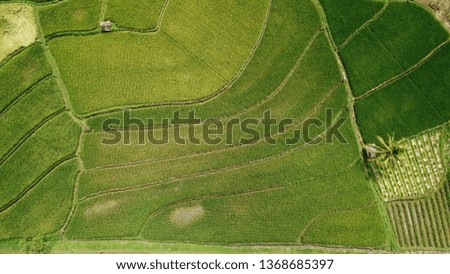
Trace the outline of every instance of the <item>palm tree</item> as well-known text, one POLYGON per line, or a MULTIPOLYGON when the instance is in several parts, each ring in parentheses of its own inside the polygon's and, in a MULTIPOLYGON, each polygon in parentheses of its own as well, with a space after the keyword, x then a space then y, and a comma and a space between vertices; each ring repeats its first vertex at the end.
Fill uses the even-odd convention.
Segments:
POLYGON ((377 135, 377 139, 381 145, 380 146, 373 144, 369 145, 371 146, 377 149, 377 157, 373 160, 375 160, 380 164, 382 164, 388 166, 392 166, 397 161, 401 161, 401 154, 403 150, 399 142, 395 140, 395 138, 394 134, 392 135, 388 135, 388 139, 386 143, 382 137, 378 136, 377 135))

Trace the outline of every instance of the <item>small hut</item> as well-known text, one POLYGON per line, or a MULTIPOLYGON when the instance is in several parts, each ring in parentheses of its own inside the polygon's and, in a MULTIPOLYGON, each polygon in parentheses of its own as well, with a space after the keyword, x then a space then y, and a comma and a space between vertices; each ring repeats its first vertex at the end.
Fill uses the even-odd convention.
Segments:
POLYGON ((366 145, 365 147, 365 151, 367 159, 374 159, 378 157, 378 153, 379 151, 377 147, 370 145, 366 145))
POLYGON ((100 24, 100 25, 102 32, 111 32, 112 28, 112 24, 110 20, 106 21, 105 21, 100 24))

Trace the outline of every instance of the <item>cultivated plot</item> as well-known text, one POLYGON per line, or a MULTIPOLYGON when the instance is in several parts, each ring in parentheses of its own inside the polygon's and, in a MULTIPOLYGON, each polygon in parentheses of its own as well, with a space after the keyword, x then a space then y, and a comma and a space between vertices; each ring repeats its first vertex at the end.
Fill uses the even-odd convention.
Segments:
POLYGON ((394 166, 387 166, 383 164, 374 163, 373 165, 381 190, 386 201, 419 197, 428 193, 432 193, 438 190, 446 180, 445 175, 445 161, 442 156, 441 147, 442 141, 441 137, 442 135, 440 131, 434 131, 432 132, 423 134, 404 141, 401 144, 402 149, 404 150, 400 156, 401 160, 395 162, 394 166))

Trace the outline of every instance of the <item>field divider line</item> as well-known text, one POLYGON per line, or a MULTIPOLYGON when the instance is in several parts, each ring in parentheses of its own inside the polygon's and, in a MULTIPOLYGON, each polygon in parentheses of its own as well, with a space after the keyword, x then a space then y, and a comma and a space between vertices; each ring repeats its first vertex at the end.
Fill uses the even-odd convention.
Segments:
MULTIPOLYGON (((36 44, 37 44, 37 41, 34 41, 33 43, 27 46, 22 46, 6 56, 3 60, 0 61, 0 70, 1 70, 3 66, 4 66, 12 60, 17 56, 21 54, 24 51, 29 48, 30 48, 36 44)), ((2 3, 1 1, 0 3, 2 3)))
POLYGON ((165 0, 162 5, 156 26, 150 29, 142 28, 135 28, 123 26, 119 26, 116 21, 115 23, 118 28, 112 31, 117 32, 126 32, 145 33, 151 33, 158 32, 161 28, 164 17, 170 0, 165 0))
POLYGON ((203 60, 186 47, 173 37, 166 32, 162 30, 161 29, 161 33, 167 38, 171 41, 183 51, 185 52, 196 60, 206 68, 215 74, 219 78, 228 83, 231 81, 222 75, 213 67, 206 61, 203 60))
MULTIPOLYGON (((236 144, 220 149, 215 150, 211 150, 204 152, 199 152, 182 155, 180 156, 159 158, 129 163, 107 165, 101 166, 97 166, 93 168, 89 168, 84 171, 88 172, 109 169, 115 169, 143 165, 157 162, 161 162, 174 160, 178 160, 218 153, 231 151, 237 149, 260 143, 263 140, 259 139, 258 141, 247 144, 236 144)), ((282 133, 278 132, 274 134, 275 137, 279 136, 283 134, 288 133, 286 131, 297 128, 301 125, 308 119, 312 117, 326 102, 334 93, 341 85, 341 83, 339 83, 329 91, 309 112, 305 114, 302 119, 291 125, 285 127, 285 132, 282 133)))
POLYGON ((5 113, 17 103, 25 96, 30 92, 36 88, 43 82, 44 82, 49 79, 55 77, 51 74, 47 74, 35 82, 30 86, 23 91, 17 96, 7 105, 1 110, 0 111, 0 120, 4 115, 5 113))
POLYGON ((365 98, 369 96, 375 92, 399 80, 415 71, 415 70, 419 68, 424 64, 440 50, 448 44, 449 44, 450 40, 449 38, 448 40, 444 42, 434 49, 427 55, 417 63, 405 71, 394 77, 386 81, 371 89, 364 94, 355 98, 355 100, 360 100, 365 98))
POLYGON ((165 0, 165 3, 164 1, 163 6, 161 10, 160 15, 158 19, 157 25, 155 30, 157 31, 161 28, 166 11, 169 4, 169 1, 171 0, 165 0))
POLYGON ((440 195, 440 191, 434 194, 431 199, 433 209, 434 208, 435 208, 435 212, 434 214, 436 218, 436 223, 439 234, 440 242, 442 247, 447 247, 448 239, 448 231, 444 226, 443 221, 447 216, 442 216, 444 215, 442 211, 443 207, 442 208, 442 204, 439 204, 441 199, 440 195))
POLYGON ((99 18, 99 22, 100 22, 104 21, 106 14, 108 2, 108 0, 102 0, 101 5, 100 13, 99 18))
POLYGON ((65 103, 66 108, 69 112, 70 115, 74 122, 78 124, 85 131, 88 127, 85 121, 80 118, 73 110, 72 104, 67 89, 63 80, 62 79, 57 62, 50 50, 45 38, 42 26, 40 22, 39 12, 38 12, 35 7, 34 12, 35 18, 38 29, 38 39, 42 42, 42 46, 45 54, 50 65, 52 69, 53 75, 55 76, 63 98, 65 103))
POLYGON ((334 210, 326 212, 321 213, 317 215, 308 222, 303 229, 300 234, 297 238, 296 242, 300 244, 302 244, 304 235, 306 234, 313 224, 320 220, 322 218, 331 216, 336 215, 341 213, 345 213, 355 211, 362 209, 368 208, 373 206, 377 206, 377 203, 378 202, 374 201, 370 203, 359 207, 347 208, 346 209, 334 210))
POLYGON ((81 172, 79 169, 75 178, 74 187, 72 194, 72 204, 69 212, 62 226, 59 231, 59 233, 61 236, 63 239, 67 229, 67 228, 71 221, 74 213, 77 207, 78 203, 77 204, 78 192, 78 188, 79 180, 81 172))
POLYGON ((390 0, 386 0, 384 6, 370 19, 366 22, 353 33, 338 47, 338 51, 342 50, 345 46, 351 42, 355 37, 365 29, 379 18, 385 11, 388 7, 390 2, 390 0))
POLYGON ((203 104, 208 102, 216 98, 236 83, 240 79, 257 50, 264 36, 271 12, 272 4, 272 0, 269 0, 269 4, 267 8, 264 21, 259 35, 255 45, 252 49, 240 70, 237 73, 232 80, 215 92, 209 95, 194 100, 178 101, 171 101, 156 103, 140 105, 131 105, 108 108, 85 114, 79 115, 85 119, 97 116, 116 113, 121 111, 125 108, 132 110, 145 109, 160 107, 175 106, 184 106, 198 104, 203 104))
POLYGON ((5 204, 1 206, 0 207, 0 213, 2 213, 7 210, 14 205, 19 201, 36 186, 44 179, 49 175, 57 168, 67 162, 75 158, 75 156, 73 155, 69 155, 65 157, 64 157, 56 162, 52 165, 40 175, 30 184, 24 189, 15 197, 5 204))
MULTIPOLYGON (((45 38, 49 41, 53 39, 62 37, 71 36, 85 36, 98 35, 103 34, 97 25, 95 28, 82 30, 71 30, 61 31, 46 35, 45 38)), ((111 31, 114 32, 120 32, 143 33, 152 33, 157 32, 161 27, 158 25, 154 28, 150 29, 140 29, 125 27, 120 27, 114 22, 118 28, 111 31)), ((102 9, 105 8, 105 10, 100 10, 100 22, 104 21, 108 4, 108 0, 102 0, 102 9), (103 7, 103 3, 105 3, 105 7, 103 7)), ((159 19, 157 23, 161 25, 163 13, 160 13, 159 19)), ((166 0, 165 4, 163 8, 162 12, 165 12, 169 0, 166 0)))
POLYGON ((237 117, 248 113, 254 110, 270 101, 281 92, 300 66, 305 57, 308 53, 315 41, 318 36, 322 31, 318 29, 309 41, 305 48, 302 52, 294 65, 287 75, 276 89, 270 94, 262 100, 258 102, 250 107, 242 110, 232 115, 223 116, 216 118, 221 120, 226 119, 237 117))
POLYGON ((17 4, 27 4, 33 6, 50 6, 56 4, 60 2, 65 2, 69 0, 56 0, 45 2, 37 2, 29 0, 13 0, 7 1, 3 0, 5 1, 0 1, 0 5, 17 4))
MULTIPOLYGON (((365 144, 362 136, 358 126, 355 109, 355 97, 352 95, 354 94, 348 79, 349 79, 347 72, 340 56, 338 53, 338 49, 331 33, 330 27, 328 23, 327 16, 321 3, 317 0, 310 0, 315 6, 324 26, 327 36, 329 42, 332 48, 338 65, 340 70, 341 71, 347 94, 348 104, 350 118, 355 136, 356 137, 360 155, 360 159, 363 160, 364 157, 362 153, 365 144)), ((385 209, 381 212, 385 220, 386 227, 389 235, 392 239, 394 232, 386 212, 382 195, 375 190, 374 196, 379 199, 379 208, 385 209)))
POLYGON ((64 112, 65 112, 65 108, 61 108, 46 117, 38 123, 32 128, 15 143, 4 155, 0 157, 0 166, 10 158, 31 136, 49 122, 64 112))
MULTIPOLYGON (((86 195, 78 200, 81 202, 85 200, 94 198, 100 196, 109 194, 114 193, 126 192, 139 189, 144 189, 146 188, 164 184, 171 183, 187 179, 193 179, 226 172, 237 170, 267 162, 276 159, 289 155, 293 153, 304 149, 321 141, 323 137, 327 134, 330 128, 328 128, 309 142, 305 143, 301 145, 277 154, 243 163, 222 168, 212 169, 206 171, 195 173, 185 175, 167 179, 160 180, 144 184, 118 188, 100 191, 95 193, 86 195)), ((338 120, 342 117, 343 111, 341 111, 337 116, 336 120, 338 120)), ((334 122, 330 127, 333 128, 335 124, 334 122)))
POLYGON ((182 200, 176 201, 166 204, 162 205, 155 210, 151 212, 149 216, 145 222, 138 236, 142 238, 142 234, 143 234, 149 222, 163 211, 173 207, 206 200, 213 199, 218 199, 231 197, 244 196, 259 193, 268 192, 276 190, 290 187, 294 187, 300 184, 305 183, 312 182, 337 176, 346 172, 353 168, 359 161, 359 159, 356 159, 348 166, 344 169, 338 171, 331 174, 326 175, 317 177, 312 177, 305 179, 297 181, 275 185, 270 185, 263 187, 255 189, 246 190, 241 192, 222 194, 204 195, 200 197, 194 198, 186 198, 182 200))

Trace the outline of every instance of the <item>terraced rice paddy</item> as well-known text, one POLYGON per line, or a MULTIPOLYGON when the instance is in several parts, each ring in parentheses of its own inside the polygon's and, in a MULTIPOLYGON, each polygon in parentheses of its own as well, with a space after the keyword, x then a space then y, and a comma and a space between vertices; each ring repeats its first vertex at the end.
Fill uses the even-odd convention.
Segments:
POLYGON ((31 6, 20 4, 18 5, 4 5, 0 6, 0 61, 17 50, 23 47, 27 47, 35 41, 37 37, 37 27, 33 15, 33 10, 31 6))
POLYGON ((445 159, 443 159, 441 151, 442 137, 441 132, 437 131, 428 133, 406 140, 401 144, 403 149, 405 150, 402 154, 402 161, 396 162, 394 166, 387 166, 375 163, 374 167, 385 201, 409 198, 418 197, 437 191, 446 180, 445 173, 445 159))
MULTIPOLYGON (((307 248, 315 252, 389 252, 450 250, 449 174, 449 121, 450 58, 449 33, 430 11, 415 2, 360 0, 184 1, 180 0, 118 1, 89 0, 37 1, 21 4, 31 11, 25 19, 36 24, 36 38, 9 51, 0 63, 0 252, 23 252, 20 245, 25 239, 42 235, 54 252, 97 252, 101 250, 128 252, 167 252, 194 249, 200 252, 257 252, 304 252, 307 248), (237 119, 262 119, 269 109, 273 119, 291 118, 293 123, 278 128, 270 143, 266 133, 254 135, 267 127, 261 123, 250 128, 224 127, 222 134, 230 138, 212 142, 204 138, 183 144, 176 141, 176 134, 201 136, 212 122, 231 123, 237 119), (364 160, 362 149, 365 145, 394 132, 404 150, 401 160, 388 167, 364 160), (185 118, 193 111, 200 124, 179 126, 164 122, 176 113, 185 118), (112 20, 112 32, 102 32, 99 25, 104 20, 112 20), (152 142, 150 137, 163 138, 166 134, 170 137, 163 145, 152 142), (106 128, 104 121, 118 118, 117 125, 106 128), (306 138, 288 144, 287 139, 305 134, 306 138), (119 135, 124 138, 113 144, 103 142, 119 135), (134 124, 126 123, 123 115, 130 115, 134 124)), ((11 0, 0 2, 0 9, 19 4, 11 0)))

